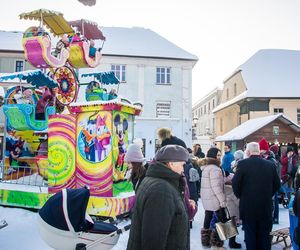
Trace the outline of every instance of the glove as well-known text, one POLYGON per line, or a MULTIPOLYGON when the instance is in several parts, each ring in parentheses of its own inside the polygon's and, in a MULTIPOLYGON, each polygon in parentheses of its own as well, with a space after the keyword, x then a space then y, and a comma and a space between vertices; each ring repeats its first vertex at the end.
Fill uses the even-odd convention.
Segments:
POLYGON ((227 218, 226 211, 224 207, 222 207, 221 209, 220 207, 219 216, 219 221, 222 221, 220 222, 225 223, 228 219, 227 218))
POLYGON ((225 171, 225 175, 227 178, 230 174, 228 171, 225 171))

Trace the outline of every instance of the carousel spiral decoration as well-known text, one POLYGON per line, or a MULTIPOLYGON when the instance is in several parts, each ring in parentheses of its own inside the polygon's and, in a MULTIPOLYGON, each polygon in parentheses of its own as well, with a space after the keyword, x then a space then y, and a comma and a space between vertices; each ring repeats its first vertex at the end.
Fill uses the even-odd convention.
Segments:
POLYGON ((53 79, 57 81, 58 82, 58 86, 57 101, 61 104, 65 106, 69 105, 71 103, 76 99, 78 91, 78 85, 76 81, 76 77, 74 72, 73 71, 73 70, 66 66, 56 69, 56 70, 53 75, 53 79))
POLYGON ((58 115, 56 115, 52 120, 49 126, 48 135, 49 135, 48 148, 48 154, 49 168, 48 173, 49 183, 53 190, 58 191, 64 188, 69 188, 74 187, 75 183, 75 120, 73 117, 69 117, 58 115))

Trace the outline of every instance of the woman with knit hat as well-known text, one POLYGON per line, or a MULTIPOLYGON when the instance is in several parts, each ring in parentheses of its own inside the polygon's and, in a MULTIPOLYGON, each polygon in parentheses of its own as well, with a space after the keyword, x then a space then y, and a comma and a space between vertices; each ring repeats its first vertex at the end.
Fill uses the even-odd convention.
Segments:
POLYGON ((205 211, 205 215, 203 228, 201 231, 201 241, 203 247, 210 247, 210 246, 222 248, 223 246, 223 241, 219 237, 216 231, 210 229, 211 220, 212 220, 214 213, 218 216, 218 221, 222 221, 226 217, 225 215, 226 199, 224 191, 224 178, 222 170, 220 166, 221 151, 217 148, 210 148, 207 152, 206 158, 199 160, 199 165, 201 165, 202 174, 201 179, 201 198, 205 211))
POLYGON ((125 155, 124 161, 126 162, 128 171, 127 171, 126 175, 128 178, 132 183, 135 191, 137 191, 138 188, 142 180, 144 179, 147 167, 147 163, 146 165, 144 165, 145 159, 142 153, 140 145, 136 144, 130 144, 127 151, 125 155))

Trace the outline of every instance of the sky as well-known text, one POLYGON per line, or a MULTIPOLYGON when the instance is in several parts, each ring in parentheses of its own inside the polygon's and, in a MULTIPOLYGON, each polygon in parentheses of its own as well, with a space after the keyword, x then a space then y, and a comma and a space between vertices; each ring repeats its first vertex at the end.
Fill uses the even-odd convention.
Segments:
POLYGON ((217 86, 222 87, 224 79, 231 75, 239 65, 243 63, 260 49, 300 49, 300 0, 183 0, 153 0, 149 1, 143 0, 97 0, 97 4, 92 7, 84 6, 76 0, 8 0, 1 7, 2 13, 10 13, 0 16, 0 29, 9 31, 13 30, 22 31, 34 24, 30 20, 19 20, 18 15, 21 13, 41 8, 45 8, 62 12, 67 20, 74 20, 84 18, 97 22, 100 26, 113 27, 141 27, 151 29, 175 44, 198 57, 199 59, 193 70, 192 101, 194 103, 217 86))

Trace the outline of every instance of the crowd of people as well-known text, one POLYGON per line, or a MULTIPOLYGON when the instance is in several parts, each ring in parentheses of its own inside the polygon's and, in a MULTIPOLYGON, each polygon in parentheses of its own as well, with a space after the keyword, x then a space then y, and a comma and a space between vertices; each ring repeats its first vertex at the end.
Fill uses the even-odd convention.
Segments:
MULTIPOLYGON (((236 226, 241 226, 244 233, 244 241, 248 250, 271 249, 271 241, 270 234, 273 224, 279 224, 279 193, 286 187, 298 189, 300 182, 300 178, 296 181, 298 167, 300 163, 299 153, 291 146, 287 147, 280 157, 279 146, 275 144, 270 147, 268 143, 264 137, 258 142, 251 142, 247 144, 244 150, 237 150, 233 153, 230 144, 224 146, 224 156, 219 148, 213 146, 204 154, 199 144, 194 145, 192 149, 188 148, 184 141, 173 135, 169 128, 161 128, 158 132, 162 147, 158 150, 153 160, 145 164, 145 159, 139 145, 133 144, 129 146, 125 159, 129 170, 127 178, 132 181, 136 195, 136 201, 132 213, 132 223, 127 248, 128 250, 139 249, 190 249, 190 231, 193 219, 198 209, 199 198, 205 211, 204 216, 203 226, 199 235, 199 243, 203 248, 224 249, 222 241, 216 229, 216 224, 220 222, 224 223, 230 219, 234 221, 236 226)), ((229 238, 228 246, 232 249, 239 249, 243 246, 236 241, 236 236, 229 238)), ((298 204, 300 208, 300 192, 299 194, 298 204)))

